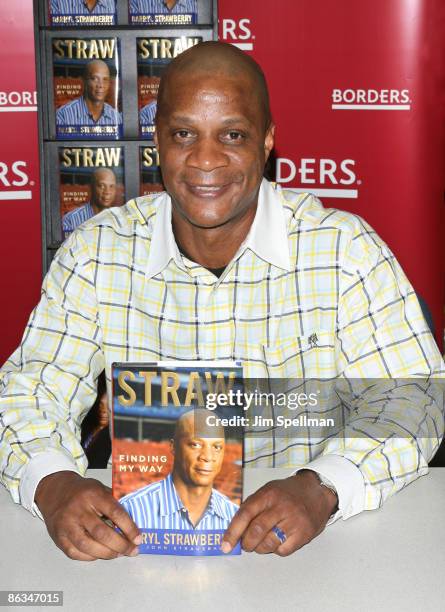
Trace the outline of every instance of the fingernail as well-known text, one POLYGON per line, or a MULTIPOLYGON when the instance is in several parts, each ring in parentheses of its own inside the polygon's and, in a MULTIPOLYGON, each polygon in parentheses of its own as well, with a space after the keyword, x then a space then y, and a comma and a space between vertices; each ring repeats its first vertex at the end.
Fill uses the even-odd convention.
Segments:
POLYGON ((135 548, 131 551, 129 556, 137 556, 139 553, 139 551, 137 547, 135 548))
POLYGON ((133 539, 133 543, 136 545, 138 545, 142 544, 143 539, 142 534, 140 534, 133 539))
POLYGON ((221 545, 221 551, 225 554, 229 553, 232 549, 232 547, 227 541, 223 541, 221 545))

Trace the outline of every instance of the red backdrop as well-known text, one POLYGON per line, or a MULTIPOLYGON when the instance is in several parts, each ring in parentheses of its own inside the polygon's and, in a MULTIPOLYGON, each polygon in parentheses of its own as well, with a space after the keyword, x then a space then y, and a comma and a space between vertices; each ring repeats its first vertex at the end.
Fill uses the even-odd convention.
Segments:
MULTIPOLYGON (((443 225, 444 151, 443 110, 445 106, 444 67, 445 3, 441 0, 320 0, 278 0, 273 4, 256 0, 219 0, 220 38, 244 47, 263 66, 269 83, 277 132, 276 147, 278 178, 283 184, 320 194, 325 205, 356 212, 370 222, 392 248, 417 291, 425 298, 433 313, 437 330, 436 338, 441 339, 443 324, 444 284, 443 225)), ((35 78, 32 12, 32 0, 16 0, 0 6, 0 133, 0 260, 3 298, 1 312, 0 361, 4 360, 19 342, 28 314, 38 298, 41 279, 41 238, 38 182, 37 119, 35 109, 35 78)))
POLYGON ((39 298, 41 282, 41 238, 37 122, 33 16, 32 11, 32 0, 14 0, 14 2, 2 2, 0 8, 0 188, 0 276, 1 282, 0 351, 1 364, 18 344, 31 310, 39 298))

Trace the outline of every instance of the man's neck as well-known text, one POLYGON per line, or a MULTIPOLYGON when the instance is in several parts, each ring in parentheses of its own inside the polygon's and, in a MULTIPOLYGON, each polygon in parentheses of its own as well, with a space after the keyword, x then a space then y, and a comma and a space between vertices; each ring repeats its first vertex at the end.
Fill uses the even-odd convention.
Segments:
POLYGON ((187 511, 191 521, 195 527, 203 515, 209 503, 212 491, 212 486, 202 487, 191 487, 186 485, 177 475, 173 474, 172 476, 175 488, 180 499, 187 511))
POLYGON ((104 107, 104 103, 100 101, 98 102, 93 101, 85 97, 84 96, 85 103, 87 107, 89 112, 92 116, 95 121, 99 119, 102 114, 104 107))
POLYGON ((103 210, 105 209, 101 207, 96 204, 92 201, 91 200, 91 204, 94 214, 95 215, 96 215, 103 210))
POLYGON ((92 11, 95 7, 97 3, 97 0, 84 0, 87 7, 89 11, 92 11))
POLYGON ((169 10, 172 10, 176 4, 177 2, 177 0, 164 0, 164 4, 166 5, 169 10))
POLYGON ((173 207, 172 212, 172 226, 176 242, 181 250, 193 261, 208 269, 215 269, 225 267, 232 259, 247 236, 255 217, 256 207, 248 209, 243 217, 217 227, 208 229, 194 226, 184 219, 173 207))

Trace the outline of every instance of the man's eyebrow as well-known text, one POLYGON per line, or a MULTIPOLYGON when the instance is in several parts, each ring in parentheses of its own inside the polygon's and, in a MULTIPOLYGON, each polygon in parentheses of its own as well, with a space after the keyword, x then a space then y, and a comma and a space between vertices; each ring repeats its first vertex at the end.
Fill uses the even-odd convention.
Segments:
MULTIPOLYGON (((228 117, 221 121, 222 126, 225 127, 241 123, 246 123, 250 125, 254 125, 252 121, 247 117, 243 115, 228 117)), ((174 114, 170 115, 170 121, 179 123, 190 124, 197 122, 202 123, 203 121, 202 117, 198 116, 195 117, 191 116, 179 115, 174 114)))
POLYGON ((209 435, 210 436, 195 436, 189 437, 189 441, 193 442, 195 441, 200 442, 211 439, 214 440, 214 443, 219 443, 222 441, 223 443, 226 439, 222 437, 220 438, 215 438, 209 435))

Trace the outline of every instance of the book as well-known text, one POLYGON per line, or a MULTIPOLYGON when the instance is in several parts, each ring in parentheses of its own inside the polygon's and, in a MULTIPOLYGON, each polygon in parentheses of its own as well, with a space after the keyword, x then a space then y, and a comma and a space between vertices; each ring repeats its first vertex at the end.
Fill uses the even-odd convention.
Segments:
POLYGON ((59 163, 59 186, 60 210, 63 239, 67 237, 76 227, 102 210, 115 206, 120 206, 125 203, 124 164, 124 147, 106 146, 89 146, 81 147, 74 147, 59 147, 58 155, 59 163))
POLYGON ((121 105, 121 92, 119 42, 118 38, 56 38, 52 40, 53 76, 56 139, 119 139, 123 133, 121 105))
MULTIPOLYGON (((242 497, 243 430, 242 423, 243 406, 241 400, 243 385, 241 364, 232 362, 176 362, 114 363, 112 367, 112 481, 113 495, 123 506, 140 529, 144 540, 138 549, 141 553, 171 555, 222 555, 220 548, 224 533, 239 507, 242 497)), ((239 542, 230 554, 240 554, 241 550, 239 542)))
POLYGON ((82 0, 49 0, 49 21, 50 25, 58 27, 69 27, 108 26, 116 24, 116 0, 92 0, 88 3, 82 0))
POLYGON ((140 186, 139 195, 143 196, 164 191, 159 163, 159 154, 155 146, 147 146, 145 147, 140 147, 140 186))
POLYGON ((139 132, 141 137, 152 140, 155 128, 156 103, 160 80, 163 71, 170 61, 184 51, 202 41, 202 37, 188 37, 184 36, 172 37, 158 37, 154 36, 149 38, 137 38, 137 72, 138 94, 139 132))
POLYGON ((198 17, 198 4, 197 0, 129 0, 129 23, 133 25, 156 26, 185 26, 197 23, 198 17))

